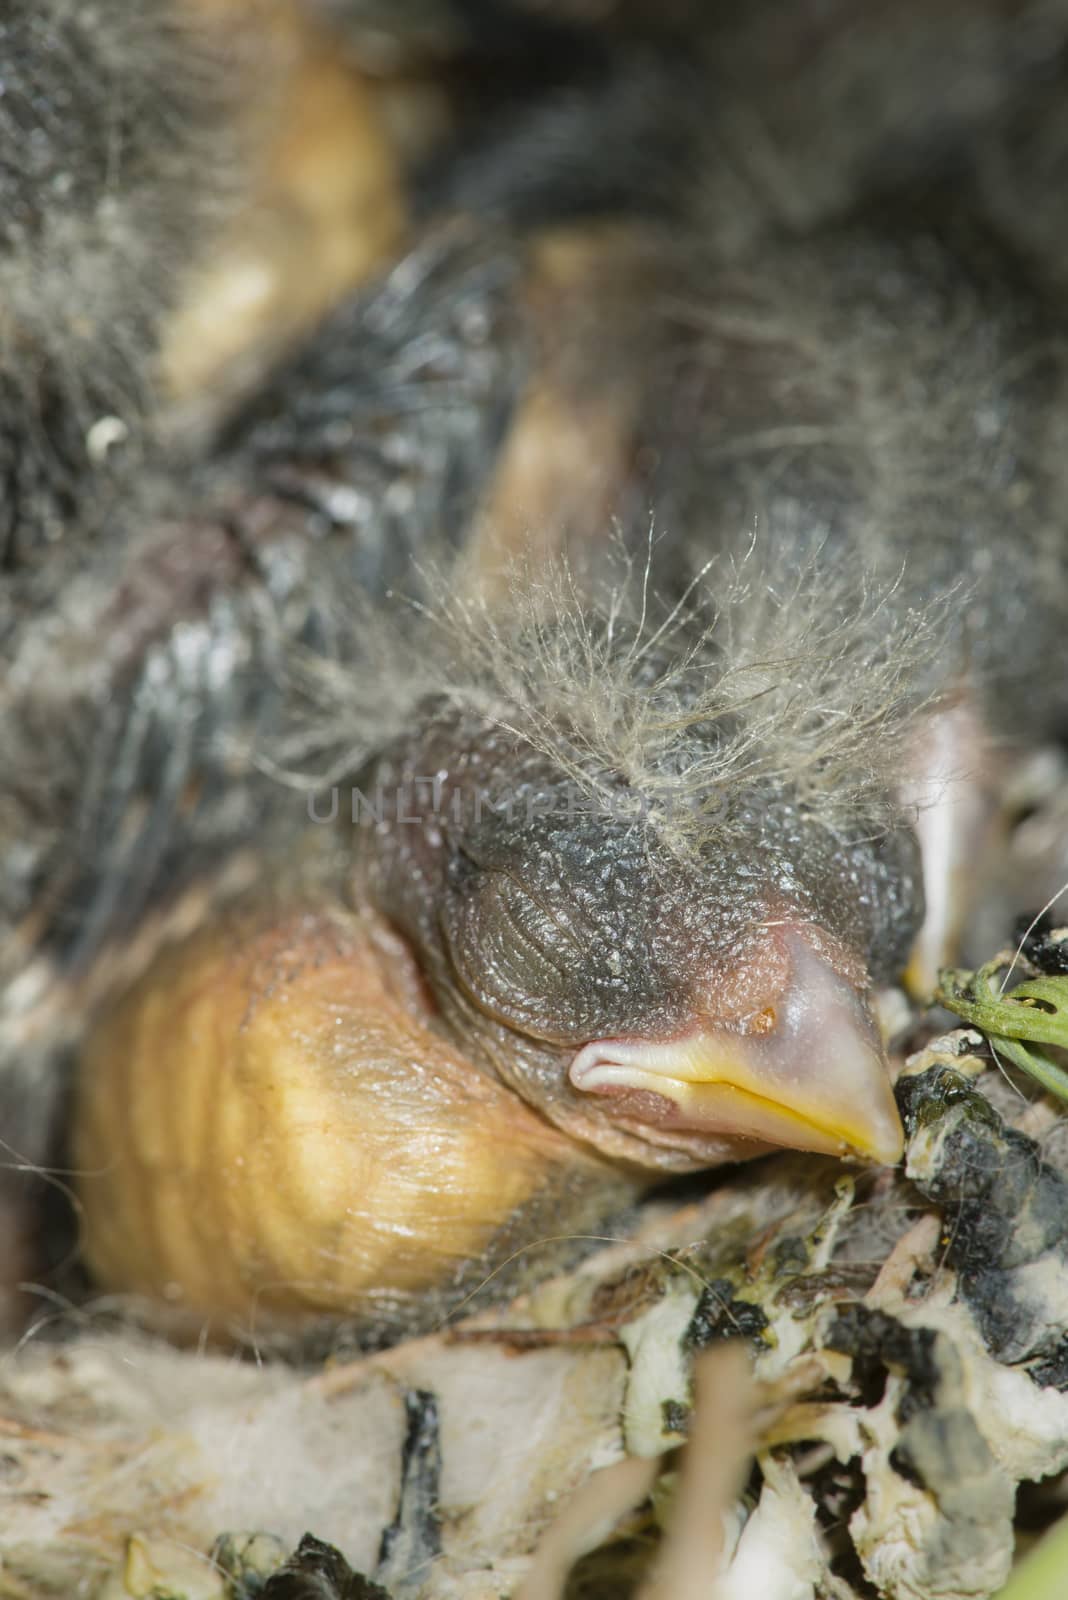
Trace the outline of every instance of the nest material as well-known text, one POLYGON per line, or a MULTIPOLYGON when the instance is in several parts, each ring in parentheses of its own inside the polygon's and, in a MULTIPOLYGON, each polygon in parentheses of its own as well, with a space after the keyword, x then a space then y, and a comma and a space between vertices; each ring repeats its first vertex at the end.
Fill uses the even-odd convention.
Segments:
POLYGON ((545 1550, 562 1571, 587 1547, 568 1579, 567 1595, 657 1594, 655 1568, 686 1535, 688 1484, 727 1437, 722 1417, 703 1427, 693 1390, 694 1356, 740 1338, 752 1354, 755 1463, 741 1494, 712 1509, 721 1574, 701 1570, 695 1595, 967 1600, 996 1593, 1013 1565, 1016 1487, 1068 1469, 1067 1141, 1044 1107, 1023 1101, 978 1059, 978 1034, 960 1029, 911 1059, 898 1089, 910 1135, 904 1171, 848 1174, 834 1162, 782 1155, 733 1172, 692 1205, 649 1207, 638 1231, 518 1301, 389 1351, 312 1374, 166 1348, 90 1315, 75 1340, 57 1347, 38 1336, 5 1361, 1 1421, 7 1513, 0 1539, 0 1596, 209 1596, 380 1595, 434 1599, 566 1593, 546 1569, 545 1550), (600 1509, 577 1500, 607 1467, 600 1509), (638 1477, 613 1490, 610 1472, 636 1458, 638 1477))
MULTIPOLYGON (((44 1325, 0 1366, 0 1598, 93 1596, 201 1600, 502 1597, 596 1596, 714 1594, 716 1599, 969 1600, 996 1592, 1013 1562, 1016 1487, 1068 1469, 1068 1293, 1065 1289, 1067 1126, 1009 1096, 992 1071, 975 1087, 977 1035, 959 1031, 915 1058, 901 1092, 911 1135, 904 1172, 848 1176, 838 1164, 782 1155, 718 1178, 712 1192, 690 1205, 648 1207, 640 1230, 514 1304, 387 1352, 313 1373, 168 1348, 115 1324, 103 1307, 59 1313, 63 1344, 44 1325), (736 1340, 750 1353, 755 1380, 727 1445, 723 1393, 696 1391, 694 1365, 736 1340), (702 1470, 718 1449, 724 1467, 712 1489, 702 1470)), ((778 183, 803 223, 840 208, 859 145, 836 136, 827 147, 784 139, 781 172, 814 168, 818 184, 778 183)), ((581 683, 592 745, 646 689, 618 677, 607 680, 593 660, 592 684, 581 683)), ((969 71, 955 76, 967 115, 986 105, 979 29, 969 71)), ((922 72, 889 74, 945 119, 945 96, 928 94, 922 72)), ((427 29, 446 29, 448 7, 426 4, 427 29)), ((870 144, 882 138, 881 99, 872 96, 870 144)), ((813 129, 811 85, 803 82, 801 128, 813 129)), ((579 653, 584 638, 556 629, 554 645, 579 653)), ((810 658, 841 667, 832 636, 810 658)), ((842 37, 880 58, 862 27, 842 37)), ((400 224, 394 200, 380 219, 386 236, 400 224)), ((124 280, 103 278, 101 294, 127 293, 124 280)), ((923 64, 945 59, 921 38, 923 64)), ((732 195, 723 216, 749 214, 732 195)), ((495 671, 522 666, 497 652, 495 671)))

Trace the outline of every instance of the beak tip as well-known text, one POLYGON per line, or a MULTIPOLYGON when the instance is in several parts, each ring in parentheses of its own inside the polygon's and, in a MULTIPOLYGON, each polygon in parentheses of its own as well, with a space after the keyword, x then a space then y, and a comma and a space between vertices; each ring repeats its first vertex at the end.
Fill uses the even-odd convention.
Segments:
POLYGON ((905 1152, 905 1132, 888 1080, 885 1085, 886 1093, 878 1096, 879 1104, 868 1108, 868 1114, 859 1116, 844 1132, 852 1152, 873 1165, 892 1167, 900 1164, 905 1152))
POLYGON ((888 1131, 877 1140, 873 1140, 858 1148, 858 1153, 867 1161, 874 1165, 886 1167, 896 1167, 903 1160, 905 1144, 903 1130, 899 1129, 895 1135, 888 1131))

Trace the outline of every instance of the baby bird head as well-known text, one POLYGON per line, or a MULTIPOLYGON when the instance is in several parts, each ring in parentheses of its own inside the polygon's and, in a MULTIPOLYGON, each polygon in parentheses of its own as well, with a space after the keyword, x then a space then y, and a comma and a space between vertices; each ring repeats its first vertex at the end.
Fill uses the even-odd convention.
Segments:
POLYGON ((871 986, 901 970, 923 907, 914 835, 887 803, 869 748, 846 704, 855 689, 841 620, 822 626, 823 666, 800 654, 797 637, 758 667, 747 644, 725 645, 723 617, 695 636, 645 650, 642 631, 585 629, 583 672, 569 646, 542 633, 521 667, 521 643, 490 696, 483 685, 425 696, 402 735, 366 770, 357 799, 357 889, 409 944, 445 1028, 550 1119, 615 1157, 681 1171, 784 1146, 894 1162, 901 1154, 902 1133, 871 1002, 871 986), (817 675, 832 672, 838 701, 813 699, 817 675))

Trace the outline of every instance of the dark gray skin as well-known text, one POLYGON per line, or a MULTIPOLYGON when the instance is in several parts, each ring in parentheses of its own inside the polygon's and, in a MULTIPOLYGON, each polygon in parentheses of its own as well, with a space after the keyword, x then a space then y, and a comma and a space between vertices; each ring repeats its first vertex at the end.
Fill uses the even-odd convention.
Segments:
MULTIPOLYGON (((1068 6, 1058 0, 870 0, 748 0, 618 0, 606 7, 568 0, 429 0, 397 7, 388 0, 315 0, 356 49, 384 36, 410 71, 447 60, 458 82, 456 148, 435 152, 416 182, 416 196, 429 211, 455 208, 523 223, 633 213, 699 217, 702 234, 727 255, 748 251, 774 228, 799 236, 852 208, 859 197, 893 187, 921 189, 933 178, 959 180, 980 145, 1030 109, 1055 76, 1068 32, 1068 6)), ((1025 235, 1035 221, 1019 217, 1025 235)))
POLYGON ((694 564, 724 545, 738 551, 742 529, 779 558, 774 583, 788 589, 799 562, 826 575, 829 606, 848 604, 864 585, 883 599, 868 628, 874 660, 884 628, 933 606, 935 647, 915 651, 910 667, 919 709, 894 782, 922 837, 928 916, 909 971, 916 996, 930 997, 941 965, 985 959, 991 941, 1005 940, 1014 920, 1062 888, 1056 861, 1018 890, 1007 879, 980 922, 985 847, 1007 786, 1036 747, 1063 744, 1068 730, 1068 582, 1065 569, 1066 369, 1063 313, 983 224, 958 212, 945 192, 923 206, 885 203, 859 229, 854 222, 738 269, 710 269, 679 290, 662 373, 649 387, 653 498, 663 526, 687 529, 694 564))
POLYGON ((784 576, 808 561, 825 569, 830 591, 843 573, 855 591, 865 578, 887 589, 890 616, 947 599, 940 644, 928 678, 936 692, 959 680, 991 728, 1022 743, 1054 736, 1066 726, 1068 584, 1065 579, 1063 514, 1067 435, 1065 326, 1059 307, 1029 284, 1026 272, 982 225, 954 210, 946 194, 925 206, 885 202, 859 227, 853 222, 783 251, 766 251, 744 268, 701 267, 679 284, 648 392, 647 422, 656 468, 649 489, 663 526, 685 531, 695 564, 723 547, 739 551, 751 536, 782 553, 784 576))
POLYGON ((8 0, 0 18, 0 562, 0 641, 7 630, 12 574, 30 573, 65 543, 94 533, 142 469, 154 403, 156 346, 163 317, 177 297, 182 273, 208 232, 226 178, 233 175, 237 149, 226 116, 234 75, 194 33, 181 6, 169 0, 148 0, 133 13, 123 0, 105 0, 90 10, 53 0, 8 0), (102 418, 116 419, 105 434, 90 432, 102 418))
MULTIPOLYGON (((238 157, 229 97, 238 76, 194 29, 178 0, 151 0, 133 11, 123 0, 83 8, 55 0, 10 0, 0 18, 0 765, 0 991, 26 964, 30 953, 16 930, 38 894, 55 902, 49 864, 70 850, 91 779, 90 747, 107 745, 107 710, 127 694, 137 661, 158 630, 159 595, 148 605, 157 615, 147 627, 125 579, 139 565, 138 538, 175 500, 160 461, 157 360, 164 322, 188 271, 211 240, 238 157), (133 599, 125 638, 117 622, 124 598, 133 599)), ((177 621, 225 568, 210 538, 200 574, 179 582, 164 574, 177 621)), ((93 849, 85 835, 77 842, 83 856, 93 849)), ((70 862, 55 874, 70 881, 70 862)))
POLYGON ((381 823, 366 818, 356 839, 355 899, 372 905, 409 942, 449 1033, 559 1125, 610 1153, 648 1165, 685 1170, 720 1159, 729 1146, 709 1132, 657 1133, 657 1109, 637 1094, 601 1100, 579 1092, 567 1079, 568 1062, 587 1041, 601 1037, 672 1039, 689 1028, 717 996, 725 1019, 740 1022, 765 991, 784 982, 768 953, 766 924, 792 920, 812 930, 815 948, 860 991, 892 978, 902 967, 923 906, 916 844, 907 826, 828 826, 813 807, 780 790, 745 790, 719 809, 705 848, 680 856, 654 822, 625 816, 629 794, 621 780, 584 797, 569 772, 495 724, 430 703, 421 709, 420 726, 377 761, 363 782, 385 799, 381 823), (439 783, 413 782, 412 774, 439 774, 439 783))

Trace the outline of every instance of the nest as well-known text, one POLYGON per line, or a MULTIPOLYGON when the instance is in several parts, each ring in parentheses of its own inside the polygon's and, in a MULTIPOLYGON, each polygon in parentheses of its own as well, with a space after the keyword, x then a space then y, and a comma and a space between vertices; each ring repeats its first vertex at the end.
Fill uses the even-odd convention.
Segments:
POLYGON ((521 1298, 390 1350, 310 1372, 173 1349, 94 1318, 59 1346, 37 1337, 5 1361, 0 1402, 6 1513, 0 1544, 0 1595, 209 1600, 311 1596, 479 1597, 762 1596, 769 1600, 969 1600, 997 1593, 1035 1526, 1053 1519, 1068 1453, 1068 1132, 1046 1103, 1023 1100, 992 1067, 981 1034, 965 1028, 936 1039, 909 1060, 898 1086, 909 1142, 902 1170, 851 1173, 832 1161, 780 1155, 731 1172, 689 1204, 650 1203, 634 1232, 521 1298))

